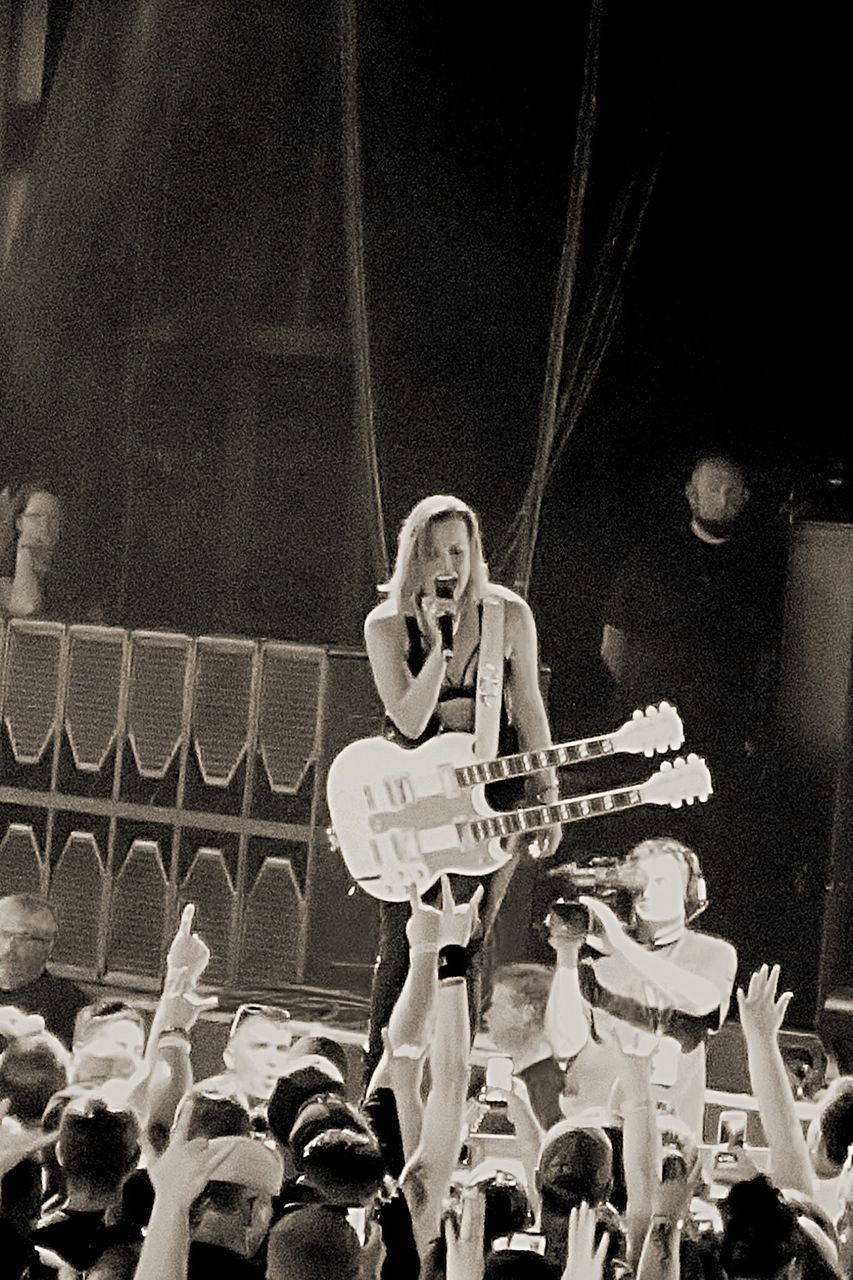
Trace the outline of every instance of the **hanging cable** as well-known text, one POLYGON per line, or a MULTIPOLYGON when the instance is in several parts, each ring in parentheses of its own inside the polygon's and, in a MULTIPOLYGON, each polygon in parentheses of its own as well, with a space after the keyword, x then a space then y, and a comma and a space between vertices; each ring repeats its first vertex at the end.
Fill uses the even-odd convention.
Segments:
POLYGON ((348 277, 355 371, 356 399, 364 459, 373 510, 370 522, 375 581, 384 582, 390 576, 375 431, 375 410, 371 372, 369 323, 365 276, 363 198, 357 80, 358 65, 355 0, 339 0, 344 189, 344 216, 349 270, 348 277))

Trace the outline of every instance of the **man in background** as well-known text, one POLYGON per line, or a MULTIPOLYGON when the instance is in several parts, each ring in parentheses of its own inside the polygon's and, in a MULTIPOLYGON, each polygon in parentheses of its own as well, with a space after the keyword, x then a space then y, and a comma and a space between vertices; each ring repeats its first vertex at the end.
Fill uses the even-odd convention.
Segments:
POLYGON ((57 937, 58 921, 49 900, 33 894, 13 894, 0 899, 0 1006, 11 1006, 26 1013, 41 1015, 48 1030, 57 1036, 66 1046, 70 1046, 77 1014, 89 1001, 85 993, 71 980, 51 974, 47 967, 57 937))

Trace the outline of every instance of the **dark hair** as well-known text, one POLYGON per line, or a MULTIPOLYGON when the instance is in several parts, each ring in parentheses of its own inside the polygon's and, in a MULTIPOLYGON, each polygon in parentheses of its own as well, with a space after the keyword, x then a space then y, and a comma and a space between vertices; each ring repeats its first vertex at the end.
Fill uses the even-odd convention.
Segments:
POLYGON ((59 1148, 63 1167, 67 1179, 84 1185, 97 1195, 118 1191, 125 1179, 136 1165, 140 1154, 138 1121, 131 1111, 110 1111, 103 1099, 91 1099, 86 1102, 68 1104, 63 1114, 60 1127, 59 1148))
POLYGON ((379 1193, 385 1173, 385 1163, 378 1143, 373 1135, 348 1129, 329 1128, 313 1137, 301 1151, 297 1159, 297 1167, 302 1175, 327 1203, 347 1206, 365 1206, 379 1193))
POLYGON ((137 1025, 145 1035, 146 1027, 144 1016, 136 1006, 121 1000, 102 999, 81 1009, 76 1016, 72 1044, 76 1048, 85 1041, 94 1024, 109 1021, 130 1021, 137 1025))
POLYGON ((541 1280, 559 1280, 563 1269, 534 1252, 507 1249, 496 1253, 492 1252, 488 1253, 484 1260, 483 1280, 541 1280))
POLYGON ((800 1235, 795 1211, 783 1202, 781 1194, 763 1174, 755 1178, 733 1185, 724 1204, 725 1227, 720 1252, 721 1263, 728 1277, 753 1277, 759 1280, 769 1280, 796 1257, 800 1235))
POLYGON ((303 1055, 319 1056, 324 1058, 337 1068, 344 1080, 347 1080, 348 1066, 346 1051, 340 1043, 329 1037, 323 1036, 305 1035, 294 1041, 290 1048, 290 1053, 294 1060, 303 1055))
POLYGON ((187 1141, 201 1136, 208 1139, 232 1136, 250 1136, 252 1131, 251 1119, 248 1110, 235 1099, 202 1092, 190 1094, 184 1105, 190 1107, 190 1117, 187 1130, 187 1141))
POLYGON ((608 1198, 612 1184, 613 1170, 612 1146, 606 1133, 600 1129, 571 1127, 551 1137, 547 1135, 541 1151, 537 1174, 543 1207, 567 1216, 571 1209, 583 1201, 595 1205, 605 1202, 608 1198))
POLYGON ((27 1123, 40 1123, 52 1096, 68 1084, 68 1072, 65 1057, 58 1052, 54 1038, 48 1034, 36 1034, 9 1043, 0 1057, 0 1097, 9 1099, 11 1115, 27 1123))
POLYGON ((824 1105, 819 1113, 819 1126, 827 1156, 832 1162, 840 1167, 844 1164, 849 1148, 853 1143, 853 1077, 841 1077, 834 1083, 824 1105))
POLYGON ((302 1109, 309 1100, 316 1096, 338 1093, 343 1089, 340 1083, 313 1066, 295 1071, 280 1077, 270 1099, 267 1110, 269 1127, 274 1137, 285 1147, 289 1144, 291 1132, 302 1109))

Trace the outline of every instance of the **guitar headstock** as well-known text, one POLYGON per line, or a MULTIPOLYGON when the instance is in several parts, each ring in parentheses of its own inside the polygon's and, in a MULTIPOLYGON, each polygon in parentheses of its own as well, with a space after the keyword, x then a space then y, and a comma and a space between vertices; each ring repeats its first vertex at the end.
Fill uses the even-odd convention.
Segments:
POLYGON ((691 752, 686 758, 678 757, 673 761, 663 761, 656 774, 638 788, 645 803, 658 804, 678 808, 684 803, 691 804, 696 800, 704 803, 713 792, 711 776, 704 759, 691 752))
POLYGON ((615 748, 626 753, 643 754, 648 757, 672 749, 677 750, 684 741, 683 725, 676 708, 665 701, 642 710, 635 710, 629 720, 612 736, 615 748))

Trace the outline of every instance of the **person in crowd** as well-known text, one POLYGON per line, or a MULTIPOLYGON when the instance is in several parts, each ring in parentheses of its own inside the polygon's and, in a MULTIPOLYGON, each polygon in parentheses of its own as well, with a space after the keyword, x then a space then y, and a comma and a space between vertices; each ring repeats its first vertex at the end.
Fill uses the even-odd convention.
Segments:
POLYGON ((61 504, 51 484, 34 479, 8 485, 0 493, 0 616, 13 617, 48 616, 51 610, 57 550, 60 537, 62 518, 61 504))
POLYGON ((56 1151, 57 1158, 64 1171, 66 1193, 55 1207, 47 1206, 32 1235, 33 1244, 47 1250, 78 1271, 85 1272, 108 1252, 117 1264, 119 1256, 126 1260, 128 1276, 132 1276, 141 1244, 141 1234, 136 1224, 125 1222, 122 1217, 122 1191, 127 1180, 136 1168, 140 1153, 138 1121, 131 1110, 112 1111, 102 1099, 89 1098, 71 1101, 63 1112, 56 1151))
POLYGON ((11 1006, 26 1013, 41 1015, 46 1028, 70 1047, 77 1013, 88 1003, 88 997, 78 985, 69 979, 52 974, 47 966, 57 939, 58 922, 55 910, 47 899, 35 894, 21 893, 0 897, 0 1006, 11 1006))
POLYGON ((51 1098, 67 1086, 71 1067, 71 1059, 68 1051, 57 1036, 45 1031, 37 1031, 10 1040, 0 1056, 0 1097, 9 1103, 8 1114, 27 1125, 40 1125, 51 1098))
MULTIPOLYGON (((291 1054, 293 1039, 290 1015, 287 1010, 271 1005, 248 1003, 239 1006, 232 1018, 223 1055, 226 1071, 201 1081, 195 1087, 198 1091, 219 1094, 239 1100, 253 1115, 260 1126, 265 1126, 267 1104, 291 1054)), ((312 1048, 304 1046, 306 1056, 312 1048)))
POLYGON ((552 971, 545 965, 521 963, 499 967, 495 972, 490 1002, 484 1016, 485 1028, 496 1051, 512 1058, 514 1076, 523 1082, 534 1114, 542 1129, 548 1129, 562 1118, 560 1099, 565 1083, 566 1067, 557 1060, 545 1031, 545 1017, 553 981, 552 971))
POLYGON ((754 749, 766 721, 780 618, 780 573, 745 518, 750 493, 745 474, 735 459, 717 454, 698 458, 685 488, 690 517, 676 527, 663 526, 650 538, 634 546, 618 574, 605 606, 601 656, 616 688, 619 714, 667 698, 677 705, 694 750, 707 753, 719 767, 727 762, 737 766, 754 749))
MULTIPOLYGON (((654 1053, 653 1078, 659 1098, 681 1116, 701 1142, 705 1094, 705 1043, 708 1035, 719 1030, 727 1014, 737 966, 737 953, 727 941, 692 930, 688 923, 702 911, 706 901, 702 871, 695 853, 682 843, 667 836, 642 841, 627 854, 626 863, 635 865, 643 886, 635 897, 630 928, 601 900, 582 896, 578 901, 590 911, 594 926, 578 968, 580 989, 591 1009, 593 1033, 601 1036, 610 1020, 615 1020, 617 1032, 636 1053, 654 1053)), ((563 1034, 582 1034, 587 1021, 575 1003, 567 1002, 564 1013, 569 1027, 563 1034)))
MULTIPOLYGON (((479 659, 487 601, 497 601, 503 620, 502 722, 498 740, 499 753, 548 747, 552 740, 539 682, 538 644, 534 618, 524 599, 489 580, 478 519, 471 508, 453 496, 437 495, 420 500, 402 524, 393 574, 384 589, 387 597, 368 614, 364 627, 365 644, 375 685, 386 711, 388 736, 411 748, 445 731, 475 731, 479 659), (453 587, 450 598, 440 597, 438 579, 442 577, 453 587)), ((381 1034, 404 982, 408 955, 405 931, 410 906, 405 902, 381 904, 379 949, 372 990, 368 1075, 382 1055, 381 1034)), ((479 933, 469 973, 469 1008, 474 1024, 479 1017, 482 944, 489 937, 522 847, 516 842, 509 861, 485 881, 479 933)), ((552 804, 558 797, 555 773, 547 770, 532 774, 528 781, 530 796, 552 804)), ((489 789, 489 801, 497 808, 511 808, 522 798, 516 783, 499 783, 489 789)), ((559 826, 537 832, 539 853, 554 853, 560 838, 559 826)), ((458 877, 452 886, 455 897, 474 894, 477 877, 458 877)))
POLYGON ((188 1137, 195 1106, 182 1109, 166 1149, 150 1168, 155 1197, 135 1280, 198 1280, 217 1273, 239 1280, 258 1280, 263 1274, 255 1260, 265 1240, 271 1218, 273 1197, 278 1191, 282 1177, 282 1159, 271 1145, 259 1139, 242 1136, 188 1137))
POLYGON ((746 1041, 751 1084, 758 1106, 769 1150, 769 1174, 776 1186, 788 1188, 817 1201, 835 1221, 843 1212, 846 1193, 843 1176, 853 1151, 853 1076, 838 1077, 818 1102, 817 1112, 804 1136, 777 1037, 793 993, 777 995, 780 967, 764 965, 752 974, 746 991, 739 989, 737 995, 741 1025, 746 1041))

